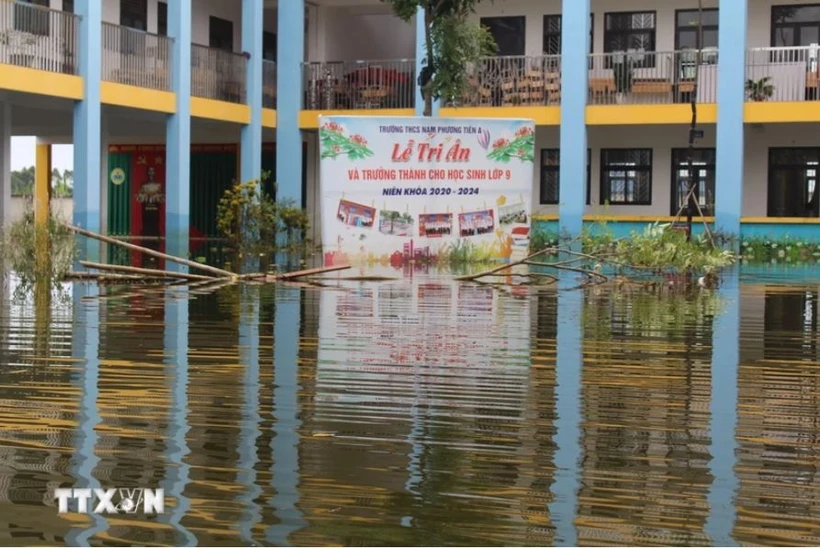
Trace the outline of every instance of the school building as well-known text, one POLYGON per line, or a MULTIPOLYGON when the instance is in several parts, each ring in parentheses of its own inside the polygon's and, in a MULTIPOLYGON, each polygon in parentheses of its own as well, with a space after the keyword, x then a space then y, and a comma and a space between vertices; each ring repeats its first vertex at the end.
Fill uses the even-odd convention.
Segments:
MULTIPOLYGON (((0 0, 0 219, 10 218, 10 137, 20 135, 38 136, 35 208, 48 204, 50 146, 65 143, 74 144, 74 222, 89 229, 122 236, 216 236, 216 202, 231 182, 258 179, 263 170, 273 171, 277 197, 295 199, 313 214, 312 239, 319 242, 317 125, 320 114, 419 115, 423 106, 415 84, 425 50, 421 17, 407 24, 393 16, 388 5, 376 0, 0 0)), ((497 55, 470 66, 470 90, 462 97, 435 106, 437 116, 527 118, 537 122, 537 158, 533 184, 533 208, 540 225, 577 232, 584 222, 605 218, 625 230, 656 220, 669 220, 679 207, 689 178, 688 147, 692 99, 696 100, 698 120, 693 165, 698 203, 720 231, 730 234, 817 237, 820 220, 817 172, 820 161, 820 3, 794 0, 705 0, 701 15, 696 0, 498 0, 483 3, 474 17, 490 29, 497 41, 497 55)))

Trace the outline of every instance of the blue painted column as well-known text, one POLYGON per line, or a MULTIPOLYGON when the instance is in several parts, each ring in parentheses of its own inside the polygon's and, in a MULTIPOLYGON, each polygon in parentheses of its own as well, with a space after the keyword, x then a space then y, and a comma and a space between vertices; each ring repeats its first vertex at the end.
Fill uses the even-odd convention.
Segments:
POLYGON ((73 125, 74 157, 74 203, 73 220, 76 225, 100 233, 101 186, 101 105, 100 101, 102 8, 100 0, 76 0, 75 11, 79 16, 79 33, 77 58, 80 74, 83 79, 83 99, 75 103, 73 125))
MULTIPOLYGON (((418 80, 419 77, 426 63, 427 53, 427 47, 425 27, 425 11, 422 7, 417 10, 415 25, 416 36, 415 47, 415 65, 416 71, 415 76, 416 80, 414 83, 416 91, 415 106, 415 116, 422 116, 424 109, 424 100, 418 80)), ((433 104, 432 116, 438 116, 441 103, 440 101, 434 101, 433 104)))
POLYGON ((275 494, 269 504, 278 520, 277 524, 269 526, 265 532, 265 542, 277 546, 290 546, 289 536, 305 526, 306 522, 299 508, 300 496, 299 444, 301 424, 298 399, 299 387, 298 364, 301 315, 301 291, 297 288, 277 288, 274 327, 273 357, 274 383, 274 400, 272 407, 275 422, 274 427, 275 434, 272 443, 272 454, 271 483, 275 494))
POLYGON ((243 386, 243 411, 237 452, 239 456, 238 463, 237 484, 244 488, 238 498, 241 505, 243 514, 237 528, 243 543, 253 547, 261 544, 254 539, 254 529, 262 520, 262 510, 257 500, 262 491, 257 481, 256 467, 260 463, 257 448, 257 442, 262 434, 260 409, 261 375, 259 356, 260 351, 259 314, 259 287, 246 287, 241 290, 241 306, 239 332, 239 352, 244 369, 243 386))
POLYGON ((708 493, 709 515, 704 530, 710 537, 713 546, 738 546, 732 536, 736 520, 736 509, 734 503, 739 484, 735 471, 737 442, 736 433, 738 418, 738 371, 740 359, 740 304, 739 271, 736 267, 723 277, 718 293, 720 309, 713 322, 711 378, 710 425, 710 453, 712 457, 709 465, 714 479, 708 493))
POLYGON ((297 204, 302 204, 302 140, 298 119, 302 103, 302 74, 301 65, 303 61, 305 38, 305 13, 304 0, 291 0, 278 3, 277 111, 276 150, 276 166, 277 200, 288 198, 295 200, 297 204))
POLYGON ((739 235, 743 199, 744 131, 743 113, 745 98, 745 67, 747 32, 747 0, 721 0, 719 14, 719 32, 720 54, 718 62, 717 97, 718 105, 716 181, 715 204, 716 230, 727 234, 739 235))
POLYGON ((174 540, 177 545, 189 547, 197 545, 197 539, 194 533, 187 529, 182 522, 191 507, 190 499, 185 495, 185 491, 190 482, 190 466, 185 459, 191 451, 187 443, 187 434, 190 429, 187 419, 189 411, 188 401, 189 367, 188 355, 189 337, 189 311, 190 295, 187 287, 167 288, 165 293, 164 316, 164 357, 171 400, 168 422, 167 457, 168 466, 161 485, 165 492, 167 506, 172 499, 176 503, 160 517, 161 521, 170 525, 176 531, 178 538, 174 540))
POLYGON ((585 113, 588 94, 588 66, 590 11, 590 0, 562 0, 561 97, 559 219, 560 232, 574 238, 580 233, 583 225, 583 215, 586 201, 585 197, 587 164, 587 139, 585 113))
MULTIPOLYGON (((77 362, 76 383, 81 393, 77 422, 77 432, 74 444, 75 450, 70 473, 76 480, 72 488, 102 488, 95 476, 95 470, 101 459, 96 454, 96 445, 99 439, 95 428, 103 422, 98 407, 100 367, 99 347, 100 343, 100 290, 96 283, 74 283, 72 290, 72 356, 77 362)), ((95 514, 91 517, 91 524, 87 526, 77 525, 66 534, 66 543, 71 546, 89 546, 92 537, 107 530, 108 523, 104 516, 95 514)))
POLYGON ((248 61, 246 82, 247 102, 250 108, 250 123, 241 128, 240 166, 240 178, 242 182, 257 181, 261 179, 262 145, 263 45, 263 21, 264 9, 263 0, 242 0, 242 51, 251 54, 248 61))
POLYGON ((549 514, 556 531, 554 545, 559 546, 577 546, 577 531, 574 521, 577 513, 581 455, 581 394, 583 358, 583 291, 568 289, 577 285, 572 274, 564 272, 559 275, 559 291, 558 296, 556 368, 556 429, 555 442, 557 446, 554 459, 555 471, 554 481, 551 490, 554 499, 549 505, 549 514))
POLYGON ((426 48, 426 38, 424 21, 425 17, 425 10, 420 7, 417 11, 416 17, 415 56, 415 76, 416 80, 414 84, 416 89, 415 104, 415 116, 422 116, 424 109, 424 100, 418 80, 421 73, 425 65, 424 61, 427 55, 426 48))
MULTIPOLYGON (((191 43, 192 11, 191 0, 177 0, 168 3, 168 35, 173 41, 171 49, 172 89, 176 96, 175 113, 167 117, 166 133, 166 241, 168 253, 184 257, 188 256, 190 226, 190 166, 191 132, 190 110, 191 80, 191 43)), ((172 266, 177 269, 186 270, 181 266, 172 266)))

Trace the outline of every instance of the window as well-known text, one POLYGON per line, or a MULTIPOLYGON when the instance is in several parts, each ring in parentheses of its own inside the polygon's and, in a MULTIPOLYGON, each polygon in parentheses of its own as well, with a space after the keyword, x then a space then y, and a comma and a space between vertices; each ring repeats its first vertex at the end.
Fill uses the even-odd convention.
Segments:
POLYGON ((806 5, 772 6, 771 47, 787 47, 806 46, 820 43, 820 4, 806 5))
MULTIPOLYGON (((543 55, 560 55, 562 39, 561 30, 562 17, 559 13, 558 15, 545 15, 543 19, 543 55)), ((594 34, 594 15, 590 14, 589 54, 593 52, 594 34)))
POLYGON ((157 34, 161 36, 168 36, 168 4, 165 2, 158 2, 157 11, 157 34))
POLYGON ((130 28, 145 31, 147 30, 147 0, 120 0, 120 25, 130 28))
POLYGON ((49 7, 49 0, 20 0, 14 4, 14 29, 20 31, 42 36, 48 36, 50 28, 49 21, 49 12, 44 9, 39 9, 33 6, 39 6, 45 8, 49 7))
MULTIPOLYGON (((714 207, 716 153, 714 148, 694 149, 692 153, 692 166, 695 173, 695 198, 705 215, 713 215, 714 207)), ((689 149, 672 149, 672 194, 671 215, 677 215, 687 196, 689 187, 689 149)))
POLYGON ((820 168, 820 148, 771 148, 769 152, 768 195, 768 216, 775 217, 820 217, 819 199, 817 186, 818 172, 820 168))
POLYGON ((601 196, 600 200, 601 204, 624 205, 651 205, 652 171, 652 149, 602 149, 601 154, 601 196))
POLYGON ((209 17, 209 47, 219 49, 230 52, 233 52, 233 22, 212 16, 209 17))
MULTIPOLYGON (((604 53, 635 51, 640 52, 654 52, 656 40, 656 12, 638 12, 606 13, 604 29, 604 53)), ((655 68, 655 55, 650 55, 632 56, 634 60, 634 67, 655 68)), ((611 58, 607 58, 607 68, 611 68, 612 64, 611 58)))
POLYGON ((277 59, 277 35, 274 33, 265 31, 263 34, 263 59, 266 60, 275 62, 277 59))
POLYGON ((512 17, 488 17, 480 19, 480 24, 488 29, 497 44, 497 56, 523 56, 525 53, 525 36, 526 18, 523 16, 516 16, 512 17))
MULTIPOLYGON (((676 10, 675 45, 675 50, 692 49, 698 49, 698 26, 699 12, 696 8, 691 10, 676 10)), ((719 17, 717 9, 703 9, 701 23, 702 31, 702 42, 700 45, 701 49, 712 48, 718 48, 718 19, 719 17)))
POLYGON ((66 12, 70 13, 74 13, 74 0, 63 0, 63 11, 66 12))
MULTIPOLYGON (((560 192, 560 149, 541 149, 540 195, 540 204, 545 205, 550 205, 559 204, 560 192)), ((591 171, 590 166, 591 152, 588 148, 587 154, 586 189, 586 204, 590 205, 591 171)))

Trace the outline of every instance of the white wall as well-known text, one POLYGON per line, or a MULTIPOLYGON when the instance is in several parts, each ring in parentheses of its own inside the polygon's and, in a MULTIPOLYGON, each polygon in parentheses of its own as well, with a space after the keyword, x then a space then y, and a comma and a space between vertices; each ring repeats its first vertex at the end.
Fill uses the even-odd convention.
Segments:
POLYGON ((319 28, 315 53, 309 49, 310 61, 339 61, 372 60, 407 59, 415 57, 415 27, 413 22, 406 23, 393 15, 388 6, 376 5, 361 7, 319 7, 317 11, 317 24, 319 28))
MULTIPOLYGON (((591 0, 591 10, 594 16, 593 51, 597 53, 603 53, 604 29, 604 13, 611 12, 640 11, 656 11, 656 47, 657 51, 673 51, 674 45, 675 10, 684 9, 697 9, 697 0, 683 0, 679 2, 642 0, 591 0)), ((480 5, 474 20, 488 16, 526 16, 526 55, 541 55, 543 51, 543 15, 561 14, 561 0, 507 0, 503 2, 486 2, 480 5)), ((817 3, 817 0, 750 0, 748 11, 748 44, 749 48, 770 46, 771 5, 796 5, 817 3)), ((718 8, 718 0, 704 0, 703 4, 704 8, 718 8)))
MULTIPOLYGON (((22 197, 11 197, 11 204, 10 217, 8 223, 12 223, 20 221, 28 211, 33 211, 33 205, 32 198, 22 197)), ((51 210, 56 219, 61 220, 71 221, 73 214, 73 198, 52 198, 51 203, 51 210)))

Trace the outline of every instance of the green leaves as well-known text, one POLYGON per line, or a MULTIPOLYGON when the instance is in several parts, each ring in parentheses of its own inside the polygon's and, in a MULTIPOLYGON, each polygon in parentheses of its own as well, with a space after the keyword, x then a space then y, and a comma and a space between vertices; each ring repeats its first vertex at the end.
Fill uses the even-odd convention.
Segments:
POLYGON ((419 8, 425 9, 425 34, 427 38, 427 46, 424 77, 422 84, 422 94, 425 99, 424 115, 431 116, 432 99, 443 99, 448 102, 460 100, 469 89, 468 78, 470 66, 475 64, 481 57, 494 55, 496 50, 495 43, 489 31, 478 23, 468 20, 482 0, 381 0, 393 8, 394 13, 405 21, 409 21, 416 15, 419 8))
POLYGON ((492 147, 492 151, 488 153, 487 158, 498 162, 507 163, 516 158, 523 162, 534 162, 535 137, 530 128, 522 128, 511 141, 503 138, 496 140, 492 147))
POLYGON ((374 155, 373 151, 368 148, 366 139, 359 135, 345 136, 341 127, 334 123, 328 123, 319 130, 320 143, 322 147, 321 158, 336 158, 340 156, 347 156, 352 160, 356 160, 370 157, 374 155))

